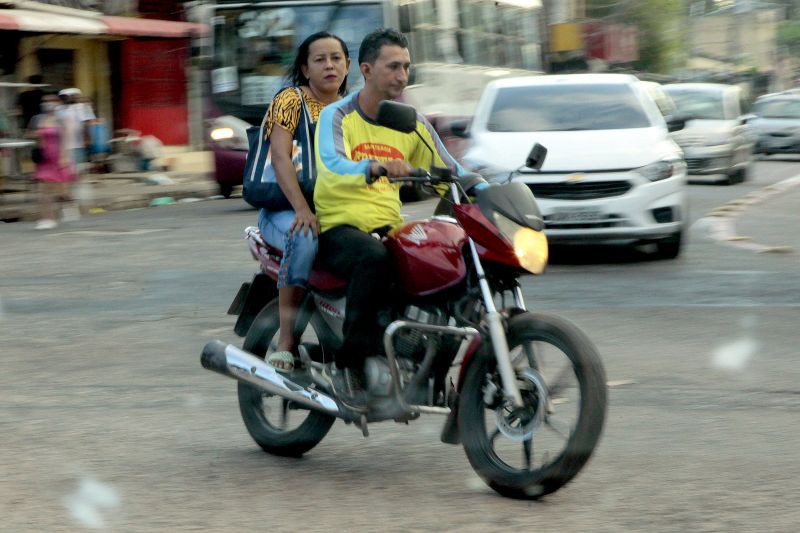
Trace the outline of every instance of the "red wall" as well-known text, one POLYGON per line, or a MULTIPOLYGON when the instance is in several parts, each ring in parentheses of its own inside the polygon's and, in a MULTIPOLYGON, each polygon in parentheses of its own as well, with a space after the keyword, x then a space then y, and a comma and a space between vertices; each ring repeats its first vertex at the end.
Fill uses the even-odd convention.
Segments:
POLYGON ((189 144, 188 128, 187 83, 184 64, 189 44, 187 39, 128 39, 122 43, 120 72, 121 76, 121 92, 119 125, 123 128, 135 129, 145 134, 154 135, 167 145, 189 144))

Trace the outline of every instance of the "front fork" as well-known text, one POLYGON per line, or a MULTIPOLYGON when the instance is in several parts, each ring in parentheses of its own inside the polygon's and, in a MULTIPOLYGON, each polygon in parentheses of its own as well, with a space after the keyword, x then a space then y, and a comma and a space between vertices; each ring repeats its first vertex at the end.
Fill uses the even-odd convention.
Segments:
MULTIPOLYGON (((505 396, 514 406, 520 408, 524 406, 513 367, 508 346, 506 333, 502 315, 497 309, 476 248, 471 237, 469 243, 486 312, 486 317, 493 349, 496 358, 505 396)), ((521 291, 518 287, 514 292, 515 302, 518 307, 524 308, 521 291)))

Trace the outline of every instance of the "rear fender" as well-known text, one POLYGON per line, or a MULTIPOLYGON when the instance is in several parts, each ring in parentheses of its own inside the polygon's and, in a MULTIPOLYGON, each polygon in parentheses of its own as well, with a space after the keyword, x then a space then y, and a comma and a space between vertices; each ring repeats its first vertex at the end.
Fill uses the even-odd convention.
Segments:
POLYGON ((228 310, 228 314, 239 316, 234 327, 234 332, 241 337, 245 337, 255 318, 264 306, 278 296, 277 286, 274 280, 264 273, 257 273, 250 282, 243 283, 228 310))

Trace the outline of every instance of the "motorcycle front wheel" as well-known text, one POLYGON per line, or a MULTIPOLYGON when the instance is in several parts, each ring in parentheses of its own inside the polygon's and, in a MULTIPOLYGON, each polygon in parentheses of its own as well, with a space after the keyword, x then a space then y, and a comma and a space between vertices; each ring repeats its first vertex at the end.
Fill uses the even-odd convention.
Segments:
POLYGON ((522 499, 535 499, 558 490, 576 476, 589 459, 599 440, 604 422, 607 398, 605 373, 597 350, 585 334, 572 323, 560 317, 525 312, 512 317, 508 322, 507 338, 511 357, 524 405, 520 408, 505 399, 494 353, 489 346, 477 353, 467 370, 460 396, 458 418, 460 435, 467 457, 477 473, 492 489, 505 496, 522 499))
MULTIPOLYGON (((250 435, 263 450, 274 455, 298 457, 315 447, 327 434, 336 419, 331 415, 307 409, 279 396, 266 393, 244 382, 238 382, 238 395, 240 410, 244 423, 250 435)), ((243 349, 263 359, 275 349, 279 327, 278 302, 276 298, 264 307, 254 321, 245 338, 243 349)), ((304 343, 318 343, 318 340, 310 320, 299 340, 304 343)))

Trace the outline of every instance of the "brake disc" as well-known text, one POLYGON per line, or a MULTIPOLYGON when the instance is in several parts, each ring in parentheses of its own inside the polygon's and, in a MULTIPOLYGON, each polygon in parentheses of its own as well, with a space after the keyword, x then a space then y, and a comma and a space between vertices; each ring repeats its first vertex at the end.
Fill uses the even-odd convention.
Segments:
POLYGON ((527 404, 519 408, 515 407, 507 400, 495 410, 496 419, 498 430, 506 437, 515 442, 529 441, 544 421, 548 399, 547 389, 541 376, 537 371, 531 368, 525 368, 519 374, 518 378, 532 385, 534 394, 523 394, 523 401, 533 400, 535 404, 531 405, 527 404))

